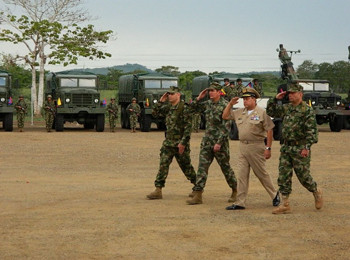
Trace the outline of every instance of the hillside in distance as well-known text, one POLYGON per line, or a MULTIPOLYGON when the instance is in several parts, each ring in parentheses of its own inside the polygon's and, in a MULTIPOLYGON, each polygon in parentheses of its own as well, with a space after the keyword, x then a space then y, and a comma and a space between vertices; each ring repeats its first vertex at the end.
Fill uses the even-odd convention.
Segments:
POLYGON ((123 73, 127 73, 132 72, 136 70, 140 71, 153 72, 153 70, 149 69, 146 67, 142 65, 138 64, 130 64, 129 63, 122 65, 118 65, 110 67, 95 68, 75 69, 72 71, 80 71, 89 72, 100 75, 107 75, 109 71, 109 69, 119 70, 123 72, 123 73))

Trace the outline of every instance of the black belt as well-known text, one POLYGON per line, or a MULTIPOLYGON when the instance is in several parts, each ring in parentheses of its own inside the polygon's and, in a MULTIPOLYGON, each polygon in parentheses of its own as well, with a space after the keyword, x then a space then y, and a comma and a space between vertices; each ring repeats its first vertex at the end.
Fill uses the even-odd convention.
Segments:
POLYGON ((295 141, 284 141, 283 144, 289 146, 293 146, 304 145, 306 144, 306 140, 297 140, 299 141, 293 140, 295 141))

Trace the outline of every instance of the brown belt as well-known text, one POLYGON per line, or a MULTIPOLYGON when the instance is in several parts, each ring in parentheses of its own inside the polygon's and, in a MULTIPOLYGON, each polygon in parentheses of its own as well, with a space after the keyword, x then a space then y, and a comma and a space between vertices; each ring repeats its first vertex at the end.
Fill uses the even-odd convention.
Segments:
POLYGON ((265 141, 263 140, 253 140, 255 141, 247 140, 240 140, 240 142, 245 144, 258 143, 262 143, 265 141))

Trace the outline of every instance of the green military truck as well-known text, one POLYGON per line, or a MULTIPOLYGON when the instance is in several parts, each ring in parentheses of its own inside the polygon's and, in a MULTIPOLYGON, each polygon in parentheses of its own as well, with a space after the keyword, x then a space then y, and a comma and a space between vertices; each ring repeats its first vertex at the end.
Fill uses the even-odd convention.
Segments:
POLYGON ((13 131, 13 111, 14 111, 12 98, 11 89, 11 76, 8 72, 0 70, 0 119, 3 123, 3 128, 7 131, 13 131))
POLYGON ((178 86, 178 78, 170 75, 159 73, 145 73, 141 74, 136 74, 124 75, 119 78, 119 96, 118 101, 121 108, 121 122, 122 128, 130 128, 129 116, 126 109, 134 96, 141 108, 141 113, 139 117, 139 120, 141 131, 146 132, 150 131, 152 122, 156 124, 158 129, 165 129, 165 118, 156 118, 152 116, 152 110, 155 103, 157 103, 161 96, 172 86, 178 86))
MULTIPOLYGON (((206 88, 210 87, 209 86, 212 82, 216 82, 222 85, 224 85, 224 79, 227 78, 231 81, 230 82, 234 81, 236 85, 236 80, 240 77, 234 74, 228 73, 220 73, 222 74, 218 74, 199 76, 194 78, 192 82, 192 99, 195 99, 200 93, 202 91, 206 88)), ((238 140, 239 138, 238 129, 234 121, 232 121, 231 128, 229 134, 229 136, 231 140, 238 140)), ((253 78, 247 78, 241 77, 242 81, 242 86, 247 86, 248 84, 252 84, 253 78)), ((205 129, 205 126, 206 122, 204 113, 203 112, 201 116, 200 129, 205 129)), ((236 107, 238 108, 242 106, 242 104, 238 104, 236 107)))
POLYGON ((53 127, 58 131, 63 131, 65 121, 66 122, 76 122, 83 125, 85 129, 92 129, 96 128, 96 132, 103 132, 105 123, 105 109, 102 104, 98 90, 98 79, 97 75, 88 72, 70 71, 62 71, 64 72, 49 73, 46 78, 46 88, 45 95, 51 94, 57 105, 57 110, 53 127))

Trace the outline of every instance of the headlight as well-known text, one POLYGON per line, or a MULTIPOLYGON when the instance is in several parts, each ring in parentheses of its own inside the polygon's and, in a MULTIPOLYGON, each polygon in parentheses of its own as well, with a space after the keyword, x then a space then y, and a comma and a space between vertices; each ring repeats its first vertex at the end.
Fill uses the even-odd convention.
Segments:
POLYGON ((314 105, 317 103, 314 101, 311 102, 313 106, 314 105))
POLYGON ((1 102, 5 102, 5 98, 1 98, 0 100, 1 102))
POLYGON ((100 101, 96 98, 94 101, 96 104, 100 101))
POLYGON ((65 102, 68 103, 70 102, 70 98, 66 98, 65 102))
POLYGON ((342 102, 338 101, 335 103, 339 106, 341 103, 342 102))
POLYGON ((153 103, 156 104, 158 102, 155 98, 155 100, 153 100, 153 103))

